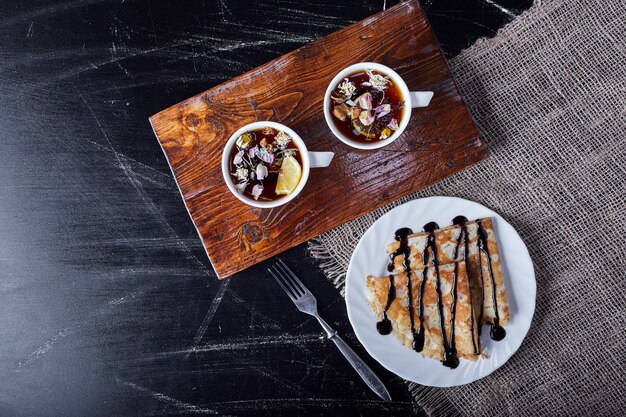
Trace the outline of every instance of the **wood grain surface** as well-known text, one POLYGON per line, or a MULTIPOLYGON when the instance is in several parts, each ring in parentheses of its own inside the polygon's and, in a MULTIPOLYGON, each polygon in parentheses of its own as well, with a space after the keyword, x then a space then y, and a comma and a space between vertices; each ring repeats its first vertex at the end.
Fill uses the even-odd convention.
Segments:
POLYGON ((460 96, 439 45, 418 2, 407 1, 313 42, 216 87, 160 112, 150 118, 155 133, 168 159, 186 205, 217 275, 224 278, 268 258, 387 203, 444 178, 485 158, 487 151, 460 96), (335 157, 329 168, 312 170, 307 184, 300 196, 284 206, 272 209, 256 209, 243 204, 230 193, 223 180, 220 163, 224 144, 234 131, 245 124, 260 120, 272 120, 288 125, 300 135, 311 151, 334 151, 335 157), (430 90, 436 93, 428 109, 414 109, 408 128, 398 140, 378 151, 359 151, 349 147, 334 137, 325 123, 322 107, 324 90, 335 74, 350 64, 362 61, 379 62, 395 69, 404 79, 411 90, 430 90))

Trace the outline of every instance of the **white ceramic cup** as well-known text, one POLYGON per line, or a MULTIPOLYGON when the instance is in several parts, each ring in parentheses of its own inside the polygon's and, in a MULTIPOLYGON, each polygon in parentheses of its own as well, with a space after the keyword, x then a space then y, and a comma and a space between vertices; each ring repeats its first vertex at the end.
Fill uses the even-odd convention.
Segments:
POLYGON ((382 64, 367 62, 363 62, 349 66, 337 74, 330 83, 326 91, 324 99, 324 113, 327 124, 335 136, 343 142, 350 146, 360 149, 377 149, 386 146, 398 138, 406 128, 409 122, 412 108, 424 107, 428 106, 434 94, 432 91, 427 91, 411 92, 402 78, 392 69, 382 64), (402 119, 398 121, 398 128, 389 138, 382 140, 376 140, 366 143, 354 141, 343 134, 336 128, 331 109, 331 93, 343 79, 357 72, 366 70, 373 70, 381 74, 388 76, 393 83, 398 87, 404 100, 405 104, 402 119))
POLYGON ((335 153, 329 152, 309 152, 304 142, 298 134, 288 127, 279 123, 268 121, 260 121, 251 123, 240 128, 229 138, 224 148, 222 156, 222 171, 225 182, 231 192, 241 201, 249 205, 260 208, 270 208, 280 206, 294 199, 303 189, 308 179, 310 168, 321 168, 328 167, 335 153), (302 162, 302 175, 296 189, 290 194, 276 200, 270 201, 260 201, 237 191, 234 180, 231 174, 230 160, 230 153, 240 135, 247 132, 264 128, 265 127, 270 127, 276 130, 284 132, 289 135, 299 150, 302 162))

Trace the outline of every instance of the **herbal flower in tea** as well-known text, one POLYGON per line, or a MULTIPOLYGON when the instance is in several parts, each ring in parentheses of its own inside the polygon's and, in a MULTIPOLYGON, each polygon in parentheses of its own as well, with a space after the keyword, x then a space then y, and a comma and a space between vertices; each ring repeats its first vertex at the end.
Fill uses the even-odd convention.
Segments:
POLYGON ((331 108, 334 124, 341 133, 352 140, 365 143, 389 138, 398 128, 398 124, 403 114, 404 101, 398 88, 388 76, 372 70, 368 70, 351 74, 338 84, 331 93, 331 108))
POLYGON ((299 183, 302 173, 302 162, 300 152, 290 136, 285 133, 269 127, 244 133, 237 138, 235 145, 231 151, 229 162, 232 177, 238 192, 258 200, 272 201, 292 193, 299 183))

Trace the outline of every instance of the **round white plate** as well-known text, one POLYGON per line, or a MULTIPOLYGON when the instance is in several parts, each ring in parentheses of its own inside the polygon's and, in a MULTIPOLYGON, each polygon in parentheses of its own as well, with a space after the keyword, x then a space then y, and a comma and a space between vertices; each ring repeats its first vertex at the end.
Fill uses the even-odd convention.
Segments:
POLYGON ((371 355, 386 368, 403 378, 424 385, 442 387, 463 385, 485 377, 505 363, 518 349, 529 329, 535 308, 536 284, 533 265, 525 244, 511 225, 495 212, 475 202, 453 197, 430 197, 409 202, 393 209, 377 220, 365 233, 356 247, 348 268, 346 282, 346 299, 348 315, 357 337, 371 355), (484 351, 489 358, 473 361, 461 359, 457 369, 447 368, 439 361, 423 357, 418 353, 404 346, 391 335, 383 336, 376 331, 377 318, 367 302, 365 282, 368 275, 386 276, 387 259, 385 246, 393 241, 394 232, 400 227, 409 227, 416 231, 422 231, 422 226, 431 221, 435 221, 442 227, 450 225, 456 215, 464 215, 470 220, 485 217, 492 217, 500 254, 506 290, 509 298, 511 319, 506 327, 506 336, 500 343, 490 339, 488 325, 483 326, 481 340, 484 351))

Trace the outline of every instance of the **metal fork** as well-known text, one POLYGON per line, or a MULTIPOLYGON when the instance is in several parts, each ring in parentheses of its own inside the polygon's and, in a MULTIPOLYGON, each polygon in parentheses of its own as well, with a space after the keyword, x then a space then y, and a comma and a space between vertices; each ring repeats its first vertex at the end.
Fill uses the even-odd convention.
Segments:
POLYGON ((281 259, 272 267, 268 268, 268 271, 283 289, 301 312, 311 315, 317 319, 327 334, 327 338, 333 341, 345 357, 367 385, 381 398, 386 401, 391 401, 390 395, 382 382, 352 349, 338 336, 336 331, 329 326, 318 314, 316 299, 309 290, 281 259))

